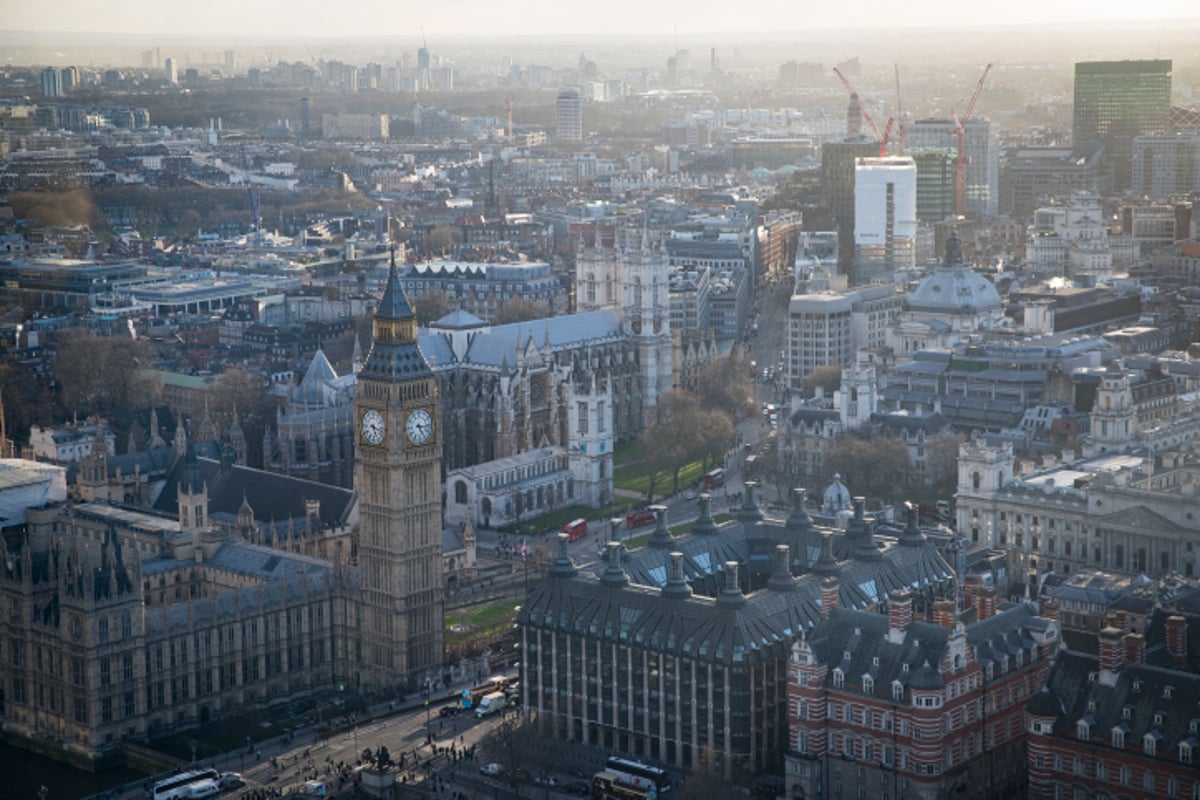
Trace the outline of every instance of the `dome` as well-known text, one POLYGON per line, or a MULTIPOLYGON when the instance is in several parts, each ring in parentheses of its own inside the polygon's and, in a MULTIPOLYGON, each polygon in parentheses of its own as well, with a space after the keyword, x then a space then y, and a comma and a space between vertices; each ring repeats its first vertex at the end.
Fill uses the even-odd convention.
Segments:
POLYGON ((840 473, 835 473, 833 482, 827 487, 824 493, 822 507, 825 512, 834 512, 850 509, 852 505, 850 493, 840 479, 840 473))
POLYGON ((952 231, 947 240, 943 262, 932 274, 923 279, 909 296, 907 305, 910 310, 953 314, 974 313, 996 310, 1002 307, 1000 296, 991 282, 962 262, 961 245, 956 231, 952 231))
POLYGON ((991 282, 965 265, 941 266, 932 274, 923 279, 909 296, 907 305, 910 310, 950 313, 973 313, 996 310, 1002 307, 1000 296, 991 282))

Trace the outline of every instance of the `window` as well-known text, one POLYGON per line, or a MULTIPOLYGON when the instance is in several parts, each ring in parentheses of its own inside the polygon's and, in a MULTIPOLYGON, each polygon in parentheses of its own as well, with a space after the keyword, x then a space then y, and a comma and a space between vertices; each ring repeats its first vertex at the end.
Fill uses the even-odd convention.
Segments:
POLYGON ((1143 745, 1144 754, 1150 756, 1156 755, 1157 751, 1157 736, 1153 733, 1149 733, 1144 736, 1143 745))
POLYGON ((1131 771, 1129 767, 1125 765, 1121 765, 1119 772, 1119 781, 1122 786, 1129 786, 1131 783, 1131 771))
POLYGON ((1101 759, 1096 762, 1096 779, 1102 781, 1107 780, 1107 767, 1105 761, 1101 759))
POLYGON ((1111 743, 1114 748, 1124 748, 1125 731, 1119 726, 1113 728, 1111 732, 1111 743))
POLYGON ((903 700, 904 690, 903 684, 898 681, 893 681, 892 686, 892 694, 893 700, 903 700))
POLYGON ((588 418, 588 403, 582 402, 577 402, 578 432, 581 435, 586 435, 589 433, 588 418))
MULTIPOLYGON (((864 675, 862 679, 862 688, 864 693, 869 694, 874 694, 874 680, 872 676, 868 675, 864 675)), ((870 714, 867 710, 866 714, 870 714)))
POLYGON ((1180 743, 1179 748, 1179 759, 1182 764, 1191 764, 1193 761, 1193 749, 1190 743, 1186 741, 1180 743))
POLYGON ((126 653, 123 658, 123 665, 122 674, 123 680, 127 683, 133 682, 134 676, 134 661, 132 653, 126 653))
POLYGON ((1144 770, 1142 778, 1142 787, 1144 791, 1153 792, 1156 787, 1156 783, 1154 773, 1150 770, 1144 770))
POLYGON ((111 683, 111 666, 108 658, 102 658, 100 662, 100 680, 101 686, 109 686, 111 683))
POLYGON ((844 687, 844 672, 839 668, 835 668, 833 672, 833 680, 835 688, 840 688, 844 687))
POLYGON ((109 625, 107 617, 101 617, 98 622, 98 632, 100 643, 107 643, 109 639, 109 625))

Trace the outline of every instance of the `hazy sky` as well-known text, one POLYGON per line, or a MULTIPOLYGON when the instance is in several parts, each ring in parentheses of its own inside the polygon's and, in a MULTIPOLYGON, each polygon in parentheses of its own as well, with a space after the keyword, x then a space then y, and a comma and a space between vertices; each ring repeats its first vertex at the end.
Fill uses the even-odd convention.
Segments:
POLYGON ((566 0, 522 0, 506 2, 471 0, 360 0, 343 4, 309 0, 98 0, 56 0, 45 5, 31 0, 0 0, 0 29, 11 31, 91 32, 268 39, 274 37, 419 36, 422 28, 431 39, 457 36, 575 34, 687 35, 692 34, 780 33, 825 28, 883 28, 895 26, 963 27, 976 25, 1091 22, 1200 18, 1196 0, 1009 0, 982 3, 965 0, 853 0, 841 3, 829 0, 761 0, 751 3, 719 3, 702 0, 604 0, 595 3, 566 0))

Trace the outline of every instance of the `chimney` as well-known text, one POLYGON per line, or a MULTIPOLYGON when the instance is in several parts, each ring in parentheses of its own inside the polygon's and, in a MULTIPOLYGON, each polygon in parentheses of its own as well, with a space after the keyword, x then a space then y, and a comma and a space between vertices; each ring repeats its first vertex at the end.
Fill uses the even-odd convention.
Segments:
POLYGON ((795 587, 795 581, 791 573, 790 562, 790 547, 785 544, 780 544, 775 547, 774 567, 767 583, 767 588, 776 591, 792 591, 795 587))
POLYGON ((830 576, 823 579, 820 584, 821 616, 827 619, 838 605, 839 599, 839 579, 835 576, 830 576))
POLYGON ((686 581, 684 569, 683 554, 679 552, 673 552, 669 554, 667 580, 662 589, 662 595, 669 598, 684 599, 692 596, 692 590, 686 581))
POLYGON ((1145 638, 1142 634, 1136 633, 1128 633, 1123 637, 1124 655, 1124 662, 1130 664, 1145 664, 1145 638))
POLYGON ((806 511, 806 489, 797 487, 792 489, 792 508, 786 523, 787 527, 791 530, 808 530, 812 528, 812 522, 806 511))
POLYGON ((888 640, 897 643, 903 640, 903 635, 912 622, 912 595, 901 589, 896 589, 889 594, 888 609, 888 640))
POLYGON ((653 505, 649 507, 655 516, 656 524, 655 529, 647 542, 647 546, 659 549, 666 549, 672 546, 672 539, 667 526, 667 517, 668 507, 661 505, 653 505))
POLYGON ((1186 663, 1187 655, 1187 620, 1181 615, 1172 615, 1167 617, 1165 622, 1166 644, 1167 650, 1175 665, 1182 666, 1186 663))
POLYGON ((989 618, 996 614, 996 590, 995 586, 989 585, 981 586, 981 590, 977 598, 977 618, 981 620, 989 618))
POLYGON ((983 589, 983 576, 976 572, 972 572, 962 580, 962 604, 968 608, 979 608, 979 594, 983 589))
POLYGON ((742 506, 738 511, 737 519, 745 525, 752 525, 763 520, 762 512, 758 505, 755 493, 759 484, 755 481, 749 480, 744 482, 744 498, 742 506))
POLYGON ((707 493, 700 493, 699 500, 699 516, 692 528, 693 535, 713 535, 719 532, 711 516, 711 494, 707 493))
POLYGON ((611 541, 606 543, 605 556, 606 567, 600 577, 600 585, 612 588, 622 588, 627 584, 628 580, 622 565, 622 554, 623 546, 620 542, 611 541))
POLYGON ((730 560, 725 562, 725 585, 717 599, 718 604, 732 606, 740 605, 746 602, 745 597, 742 593, 739 582, 739 565, 737 561, 730 560))
POLYGON ((934 602, 932 608, 933 624, 943 628, 952 629, 956 621, 956 606, 953 600, 939 600, 934 602))
POLYGON ((1117 674, 1124 664, 1125 651, 1122 642, 1122 635, 1119 629, 1111 627, 1106 627, 1099 632, 1099 647, 1100 683, 1109 686, 1115 685, 1117 674))
POLYGON ((559 578, 567 578, 574 577, 577 573, 576 569, 571 559, 569 552, 569 534, 561 532, 557 534, 558 548, 558 556, 556 560, 549 570, 549 576, 559 578))

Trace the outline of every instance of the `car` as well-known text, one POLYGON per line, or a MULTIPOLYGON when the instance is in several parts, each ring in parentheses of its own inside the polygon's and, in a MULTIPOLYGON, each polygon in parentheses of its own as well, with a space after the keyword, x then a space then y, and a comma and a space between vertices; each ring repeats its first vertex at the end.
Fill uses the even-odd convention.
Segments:
POLYGON ((694 500, 697 496, 696 492, 690 488, 689 490, 685 491, 684 495, 685 499, 690 500, 694 500))
POLYGON ((439 707, 438 716, 441 717, 448 717, 457 716, 461 710, 459 706, 453 705, 446 706, 439 707))
POLYGON ((226 772, 221 775, 219 781, 219 785, 221 789, 225 790, 238 788, 244 785, 245 781, 239 773, 233 772, 226 772))
POLYGON ((567 793, 583 797, 589 796, 591 792, 591 788, 589 783, 583 780, 574 780, 566 784, 562 789, 567 793))
POLYGON ((504 767, 497 763, 490 763, 480 767, 480 774, 490 777, 499 777, 504 775, 506 771, 504 767))

